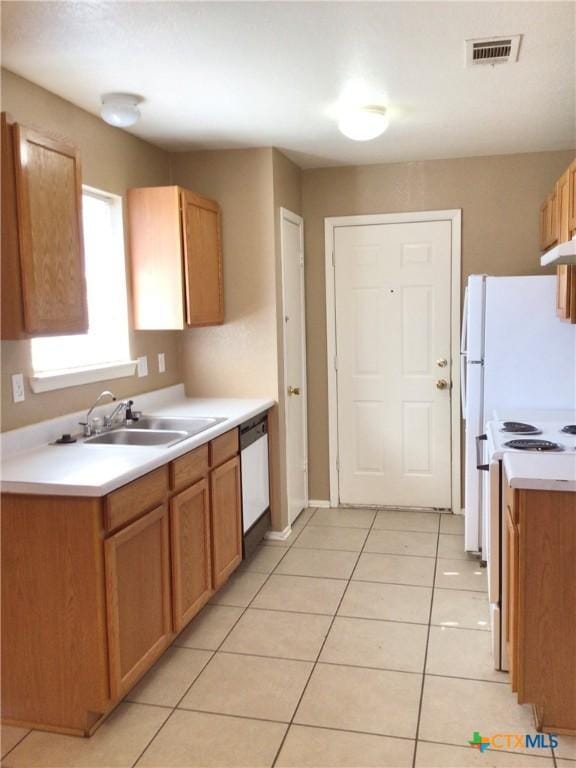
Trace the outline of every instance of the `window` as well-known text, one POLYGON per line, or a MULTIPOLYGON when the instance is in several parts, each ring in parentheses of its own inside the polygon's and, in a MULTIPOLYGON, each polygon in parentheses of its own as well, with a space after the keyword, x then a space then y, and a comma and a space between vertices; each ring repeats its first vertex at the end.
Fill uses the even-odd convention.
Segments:
POLYGON ((134 372, 134 363, 130 363, 129 337, 121 198, 84 188, 83 197, 83 223, 89 328, 87 334, 40 338, 34 338, 31 342, 32 364, 34 372, 31 382, 34 392, 129 375, 134 372), (128 363, 131 370, 125 370, 128 363))

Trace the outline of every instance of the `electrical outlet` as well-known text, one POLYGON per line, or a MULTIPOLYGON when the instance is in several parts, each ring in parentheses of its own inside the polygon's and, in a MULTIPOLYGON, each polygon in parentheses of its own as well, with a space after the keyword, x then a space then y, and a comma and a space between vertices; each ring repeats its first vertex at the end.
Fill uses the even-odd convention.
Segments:
POLYGON ((144 356, 137 358, 137 373, 138 377, 144 377, 148 375, 148 371, 147 356, 144 356))
POLYGON ((18 374, 13 374, 11 378, 12 382, 12 386, 13 400, 16 403, 25 401, 24 379, 22 373, 16 373, 18 374))
POLYGON ((165 353, 161 352, 163 353, 158 353, 158 372, 163 374, 166 370, 165 355, 165 353))

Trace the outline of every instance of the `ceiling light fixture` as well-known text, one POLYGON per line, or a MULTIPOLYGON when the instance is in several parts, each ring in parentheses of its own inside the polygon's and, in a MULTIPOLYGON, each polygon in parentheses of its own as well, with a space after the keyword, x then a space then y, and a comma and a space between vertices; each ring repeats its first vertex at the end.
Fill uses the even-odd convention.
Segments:
POLYGON ((100 114, 103 120, 112 126, 124 128, 134 125, 140 119, 140 111, 137 106, 144 100, 135 94, 117 93, 110 93, 102 96, 102 105, 100 114))
POLYGON ((348 110, 341 115, 338 126, 340 131, 349 138, 356 141, 366 141, 371 140, 379 136, 388 128, 389 122, 385 107, 370 105, 368 106, 355 107, 348 110))

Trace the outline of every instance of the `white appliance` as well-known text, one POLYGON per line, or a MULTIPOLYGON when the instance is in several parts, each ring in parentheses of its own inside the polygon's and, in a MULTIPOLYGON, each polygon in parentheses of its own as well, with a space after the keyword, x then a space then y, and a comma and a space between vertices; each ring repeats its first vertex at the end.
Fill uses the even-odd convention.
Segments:
POLYGON ((240 449, 242 492, 242 511, 244 546, 244 556, 250 555, 270 525, 269 467, 267 415, 265 414, 240 425, 240 449))
POLYGON ((465 296, 461 348, 462 405, 465 424, 465 550, 480 553, 484 562, 489 558, 486 521, 489 491, 488 480, 482 481, 477 467, 487 466, 485 428, 495 409, 507 410, 530 409, 562 409, 573 410, 576 406, 576 326, 560 321, 556 316, 556 276, 497 277, 475 275, 469 277, 465 296))
MULTIPOLYGON (((488 549, 486 554, 488 573, 488 593, 490 608, 490 621, 493 659, 495 668, 505 671, 509 669, 506 645, 507 583, 506 579, 507 569, 505 539, 505 512, 503 505, 505 480, 502 460, 505 453, 521 450, 509 447, 508 442, 530 440, 547 441, 559 446, 546 454, 563 459, 569 454, 574 458, 573 462, 562 461, 562 468, 568 466, 568 480, 576 480, 576 435, 562 431, 569 426, 576 426, 576 410, 555 411, 499 409, 493 414, 497 421, 490 421, 487 426, 486 437, 488 471, 483 472, 485 497, 487 510, 485 531, 488 549), (536 427, 537 433, 516 434, 505 431, 505 425, 509 420, 536 427)), ((536 461, 545 454, 540 453, 535 456, 536 461)))

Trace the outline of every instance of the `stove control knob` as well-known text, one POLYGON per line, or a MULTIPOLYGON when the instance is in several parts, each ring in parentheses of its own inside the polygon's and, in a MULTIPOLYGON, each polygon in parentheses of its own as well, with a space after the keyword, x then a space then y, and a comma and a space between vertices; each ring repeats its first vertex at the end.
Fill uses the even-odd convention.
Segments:
POLYGON ((441 390, 446 389, 449 387, 448 382, 444 379, 440 379, 436 381, 436 387, 441 390))

